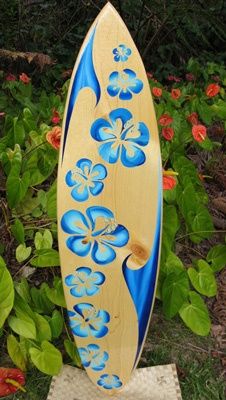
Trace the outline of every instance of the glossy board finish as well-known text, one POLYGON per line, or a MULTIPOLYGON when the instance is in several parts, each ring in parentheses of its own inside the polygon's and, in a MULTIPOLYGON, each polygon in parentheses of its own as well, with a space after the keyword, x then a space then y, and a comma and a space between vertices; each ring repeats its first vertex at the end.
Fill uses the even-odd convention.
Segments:
POLYGON ((72 76, 65 111, 58 172, 58 233, 62 275, 70 325, 84 366, 90 378, 98 388, 110 394, 117 392, 127 383, 133 370, 137 365, 147 331, 154 300, 158 270, 162 212, 162 172, 158 132, 151 93, 142 61, 127 28, 114 8, 108 3, 102 10, 94 22, 85 39, 77 59, 72 76))

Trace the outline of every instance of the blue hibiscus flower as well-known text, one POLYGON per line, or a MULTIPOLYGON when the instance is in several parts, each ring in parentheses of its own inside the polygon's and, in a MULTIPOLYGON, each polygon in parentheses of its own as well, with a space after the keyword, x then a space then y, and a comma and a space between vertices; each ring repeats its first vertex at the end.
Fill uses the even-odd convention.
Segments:
POLYGON ((121 61, 122 62, 127 61, 132 52, 130 48, 127 48, 124 44, 120 44, 118 47, 113 49, 114 59, 117 62, 121 61))
POLYGON ((133 71, 129 69, 124 69, 123 72, 119 72, 115 71, 110 74, 109 79, 109 86, 107 87, 107 91, 109 95, 113 97, 118 95, 120 100, 128 100, 132 99, 133 94, 137 94, 141 92, 143 85, 142 81, 136 77, 136 73, 133 71))
POLYGON ((85 348, 78 348, 78 350, 83 366, 87 368, 88 367, 95 371, 100 371, 104 369, 106 364, 106 362, 109 358, 109 356, 107 352, 106 351, 102 351, 98 345, 94 344, 90 344, 85 348))
POLYGON ((65 281, 66 286, 71 287, 70 292, 73 296, 78 297, 86 296, 91 296, 99 292, 100 288, 98 287, 103 284, 105 280, 105 277, 103 273, 99 272, 93 272, 91 268, 85 267, 80 267, 76 269, 74 274, 69 274, 71 275, 66 276, 65 281))
POLYGON ((86 303, 79 303, 73 307, 74 311, 67 311, 70 319, 70 326, 74 335, 81 337, 87 337, 92 336, 98 338, 100 338, 106 335, 108 331, 108 327, 105 326, 110 320, 110 316, 108 312, 104 310, 97 310, 92 304, 86 303))
POLYGON ((68 186, 73 188, 71 192, 72 197, 76 200, 82 202, 88 199, 90 194, 96 196, 102 192, 104 185, 102 181, 106 178, 107 174, 106 168, 101 164, 92 165, 92 161, 86 158, 82 158, 75 164, 75 168, 67 172, 65 180, 68 186))
POLYGON ((118 225, 115 220, 114 215, 110 210, 104 207, 96 206, 90 207, 86 210, 86 216, 79 211, 75 210, 68 210, 63 216, 61 222, 62 229, 67 233, 71 235, 66 241, 67 247, 73 252, 79 256, 83 257, 88 255, 90 253, 93 260, 98 264, 104 265, 113 261, 116 256, 116 251, 111 247, 122 247, 127 244, 129 237, 127 229, 122 225, 118 225))
POLYGON ((143 122, 135 123, 131 112, 124 108, 119 108, 110 112, 108 120, 101 118, 97 119, 91 126, 91 135, 97 142, 104 142, 99 147, 99 154, 106 162, 115 163, 120 159, 123 165, 127 167, 135 167, 144 163, 146 158, 144 153, 141 148, 147 145, 149 141, 149 131, 147 127, 143 122))
POLYGON ((122 383, 117 375, 112 374, 112 375, 107 374, 103 374, 97 382, 98 385, 103 387, 105 389, 109 389, 118 388, 122 386, 122 383))

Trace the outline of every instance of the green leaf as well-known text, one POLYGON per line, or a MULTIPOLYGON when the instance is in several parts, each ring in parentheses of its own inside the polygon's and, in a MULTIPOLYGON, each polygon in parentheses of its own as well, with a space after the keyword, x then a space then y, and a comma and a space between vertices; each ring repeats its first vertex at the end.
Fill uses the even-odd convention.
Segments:
POLYGON ((32 248, 30 247, 26 247, 26 244, 20 244, 16 249, 16 260, 21 263, 22 262, 26 260, 31 254, 31 252, 32 248))
POLYGON ((59 374, 60 371, 62 366, 62 356, 59 350, 55 348, 56 347, 47 341, 43 341, 41 345, 41 349, 38 349, 33 347, 29 349, 29 351, 33 364, 42 372, 49 375, 55 375, 59 374))
POLYGON ((29 186, 30 180, 30 174, 27 170, 21 177, 18 175, 14 175, 10 172, 9 176, 7 180, 6 185, 7 197, 10 208, 13 208, 23 199, 27 192, 29 186))
POLYGON ((40 232, 36 232, 34 241, 35 247, 37 250, 44 249, 50 249, 52 248, 53 240, 52 235, 50 231, 51 230, 46 229, 43 234, 43 236, 40 232))
POLYGON ((14 282, 14 284, 16 291, 24 301, 28 304, 31 302, 31 299, 29 286, 27 280, 24 278, 22 278, 20 282, 14 282))
POLYGON ((186 325, 195 333, 202 336, 206 336, 210 333, 211 322, 209 317, 208 310, 205 304, 200 295, 195 292, 191 291, 189 294, 189 301, 184 302, 184 303, 179 311, 180 316, 186 325))
POLYGON ((15 144, 19 144, 21 146, 23 145, 25 137, 25 133, 24 126, 22 121, 18 120, 18 117, 16 117, 13 119, 14 129, 14 142, 15 144))
POLYGON ((47 213, 50 218, 56 218, 56 212, 57 208, 56 203, 56 190, 57 186, 56 185, 56 180, 52 185, 50 189, 47 194, 47 213))
POLYGON ((0 256, 0 329, 4 324, 4 323, 10 312, 13 306, 14 300, 14 290, 12 278, 10 274, 10 273, 6 267, 4 260, 0 256))
POLYGON ((46 292, 47 283, 42 283, 40 288, 32 287, 30 291, 31 296, 34 304, 35 310, 40 313, 47 313, 47 314, 51 313, 54 307, 53 303, 48 299, 46 292))
POLYGON ((226 245, 222 244, 219 244, 211 248, 207 255, 207 261, 211 263, 212 270, 215 272, 221 271, 226 265, 226 245))
POLYGON ((163 225, 162 242, 161 259, 161 263, 164 262, 167 257, 173 246, 173 242, 177 231, 179 228, 179 222, 176 208, 174 206, 169 205, 165 206, 164 205, 163 216, 164 214, 163 225))
POLYGON ((15 238, 19 243, 23 244, 25 239, 24 231, 24 227, 22 223, 19 219, 16 219, 14 223, 11 227, 11 230, 15 238))
POLYGON ((46 293, 48 297, 52 302, 53 303, 59 306, 66 308, 66 304, 64 294, 63 288, 62 281, 60 278, 56 277, 54 279, 54 287, 52 288, 46 286, 46 293))
POLYGON ((58 310, 54 310, 51 318, 49 317, 48 316, 48 320, 51 330, 53 339, 54 339, 58 338, 61 334, 63 329, 63 325, 64 321, 62 316, 60 312, 58 310))
POLYGON ((168 275, 164 281, 162 291, 163 309, 164 313, 167 318, 171 318, 176 315, 179 310, 184 302, 187 298, 189 290, 189 282, 186 271, 182 271, 177 273, 173 272, 168 275))
POLYGON ((35 252, 35 256, 31 261, 31 265, 37 267, 50 267, 59 266, 60 264, 59 255, 58 251, 57 251, 53 249, 43 249, 39 250, 36 250, 35 252))
POLYGON ((28 339, 36 339, 36 329, 34 321, 31 318, 27 317, 26 320, 13 316, 11 316, 8 318, 8 322, 11 329, 16 333, 28 339))
POLYGON ((194 218, 191 225, 193 232, 199 232, 199 233, 191 235, 190 238, 194 243, 199 243, 202 239, 209 238, 212 236, 214 229, 212 219, 209 212, 207 208, 202 205, 200 205, 194 218))
POLYGON ((78 351, 78 350, 74 342, 68 339, 65 339, 64 342, 64 346, 67 353, 71 359, 75 364, 76 366, 80 367, 82 366, 80 357, 78 351))
POLYGON ((14 335, 10 334, 7 338, 7 350, 9 354, 10 357, 15 365, 23 371, 27 370, 26 369, 26 365, 27 361, 21 349, 20 343, 19 343, 14 335))
POLYGON ((51 340, 52 337, 51 330, 50 326, 48 322, 44 317, 37 313, 34 313, 35 318, 35 322, 37 333, 37 339, 40 343, 41 342, 44 340, 51 340))
POLYGON ((168 275, 173 272, 178 273, 182 271, 184 271, 184 266, 182 262, 179 257, 177 257, 175 253, 171 252, 170 252, 164 265, 161 266, 162 271, 166 274, 168 275))
POLYGON ((195 289, 200 293, 206 296, 211 297, 216 295, 217 291, 217 286, 214 274, 211 268, 208 263, 207 263, 203 260, 199 260, 197 263, 197 270, 194 268, 189 268, 188 270, 188 274, 191 282, 195 289))

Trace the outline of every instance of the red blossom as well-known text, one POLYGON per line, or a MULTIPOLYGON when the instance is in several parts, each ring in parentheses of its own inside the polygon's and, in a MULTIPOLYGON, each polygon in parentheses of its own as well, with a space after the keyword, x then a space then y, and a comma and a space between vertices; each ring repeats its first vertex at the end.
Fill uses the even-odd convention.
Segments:
POLYGON ((10 73, 6 76, 5 80, 6 78, 6 81, 16 81, 16 76, 10 73))
POLYGON ((175 187, 177 183, 176 179, 172 176, 164 176, 163 174, 163 189, 166 190, 171 190, 175 187))
POLYGON ((153 87, 152 90, 153 95, 156 97, 161 97, 162 95, 162 89, 157 87, 153 87))
POLYGON ((197 125, 199 121, 198 118, 198 114, 195 112, 191 113, 187 118, 187 121, 191 123, 193 125, 197 125))
POLYGON ((169 127, 166 127, 162 129, 162 135, 166 140, 170 141, 172 140, 174 136, 174 132, 173 128, 169 127))
POLYGON ((56 126, 46 134, 46 139, 52 146, 52 147, 56 149, 56 150, 59 149, 60 145, 61 135, 62 131, 60 126, 56 126))
POLYGON ((153 74, 149 72, 146 73, 148 78, 151 79, 153 78, 153 74))
POLYGON ((205 140, 207 134, 207 130, 205 126, 200 124, 198 125, 193 125, 192 130, 192 134, 194 138, 197 142, 201 142, 205 140))
POLYGON ((169 75, 167 78, 169 81, 180 82, 181 80, 182 79, 173 75, 169 75))
POLYGON ((25 378, 24 374, 20 369, 12 368, 0 368, 0 397, 4 397, 16 392, 19 389, 24 391, 26 390, 21 387, 25 384, 25 378))
POLYGON ((173 118, 168 114, 162 114, 162 115, 159 119, 158 121, 161 126, 166 126, 172 123, 173 122, 173 118))
POLYGON ((181 90, 179 89, 172 89, 171 92, 171 97, 176 100, 180 98, 181 94, 181 90))
POLYGON ((0 118, 3 118, 5 116, 5 112, 0 112, 0 118))
POLYGON ((206 89, 206 94, 208 97, 212 97, 216 96, 219 92, 220 90, 220 86, 218 84, 212 83, 213 84, 209 84, 206 89))
POLYGON ((195 76, 191 73, 187 73, 185 76, 187 81, 194 81, 195 80, 195 76))
POLYGON ((30 76, 29 78, 28 75, 26 73, 22 73, 19 77, 20 81, 21 81, 25 84, 28 84, 31 80, 30 76))
POLYGON ((57 124, 59 123, 61 119, 58 111, 54 108, 52 111, 52 116, 51 121, 53 124, 57 124))

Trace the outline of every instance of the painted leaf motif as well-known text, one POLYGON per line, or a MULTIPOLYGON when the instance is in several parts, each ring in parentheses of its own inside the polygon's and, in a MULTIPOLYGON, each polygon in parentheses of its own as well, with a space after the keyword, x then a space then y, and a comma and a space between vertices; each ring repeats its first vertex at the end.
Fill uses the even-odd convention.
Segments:
POLYGON ((206 336, 210 333, 211 322, 209 317, 208 310, 203 300, 200 295, 193 291, 189 291, 189 300, 184 303, 179 311, 180 316, 186 325, 195 333, 201 336, 206 336))
POLYGON ((4 260, 0 256, 0 328, 2 327, 11 310, 13 306, 14 298, 14 290, 12 278, 10 274, 10 273, 6 267, 4 260))
POLYGON ((207 263, 203 260, 199 260, 197 264, 197 269, 193 268, 189 268, 188 270, 188 274, 191 282, 195 289, 200 293, 205 296, 210 297, 215 296, 217 292, 217 286, 215 277, 213 272, 211 268, 208 263, 207 263))

